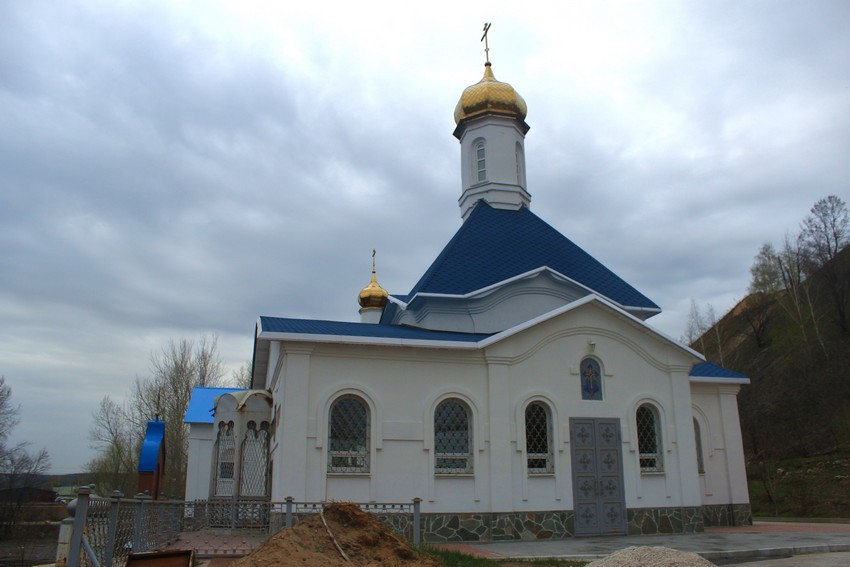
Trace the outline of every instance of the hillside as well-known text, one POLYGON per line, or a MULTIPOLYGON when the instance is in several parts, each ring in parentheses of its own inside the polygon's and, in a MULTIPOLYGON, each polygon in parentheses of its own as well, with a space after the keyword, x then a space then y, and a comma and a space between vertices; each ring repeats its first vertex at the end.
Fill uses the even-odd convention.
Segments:
POLYGON ((820 470, 830 470, 821 483, 843 484, 850 473, 847 457, 850 452, 850 333, 847 329, 846 309, 850 302, 850 246, 794 289, 748 295, 691 345, 706 355, 707 360, 748 375, 753 383, 742 388, 738 398, 749 474, 758 486, 752 486, 754 507, 760 493, 773 513, 786 511, 777 507, 782 485, 795 485, 797 490, 788 490, 789 494, 805 489, 804 502, 795 513, 808 513, 816 508, 820 515, 841 515, 850 518, 850 504, 844 499, 840 512, 818 506, 817 495, 811 494, 805 479, 820 470), (843 464, 836 469, 834 462, 843 464))

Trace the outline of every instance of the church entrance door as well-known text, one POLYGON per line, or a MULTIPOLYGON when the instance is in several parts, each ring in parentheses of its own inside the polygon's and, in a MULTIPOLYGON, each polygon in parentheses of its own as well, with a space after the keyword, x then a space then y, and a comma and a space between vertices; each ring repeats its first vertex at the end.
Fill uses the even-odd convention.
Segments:
POLYGON ((626 534, 626 510, 623 483, 622 450, 619 418, 570 418, 570 424, 575 536, 626 534))

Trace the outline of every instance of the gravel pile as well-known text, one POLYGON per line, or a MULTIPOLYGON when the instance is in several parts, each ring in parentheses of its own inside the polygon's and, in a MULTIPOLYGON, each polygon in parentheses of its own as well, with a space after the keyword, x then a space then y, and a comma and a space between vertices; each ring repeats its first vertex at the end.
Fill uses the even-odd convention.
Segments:
POLYGON ((713 567, 715 564, 694 553, 679 551, 674 549, 663 547, 634 546, 623 549, 608 556, 590 563, 587 567, 713 567))

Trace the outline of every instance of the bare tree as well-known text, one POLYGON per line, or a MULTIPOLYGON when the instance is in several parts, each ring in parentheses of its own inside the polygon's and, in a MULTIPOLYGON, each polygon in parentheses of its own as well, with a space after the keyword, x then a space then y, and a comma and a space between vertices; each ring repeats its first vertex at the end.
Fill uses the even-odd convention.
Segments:
POLYGON ((101 401, 99 408, 93 415, 93 422, 90 428, 89 435, 92 447, 97 450, 97 454, 87 465, 87 469, 92 472, 99 491, 103 494, 118 490, 125 494, 135 494, 138 484, 138 469, 139 450, 144 431, 134 427, 130 414, 127 409, 106 396, 101 401))
POLYGON ((685 334, 682 338, 682 341, 691 346, 696 346, 696 343, 699 342, 699 350, 704 353, 705 349, 704 334, 707 328, 706 321, 700 310, 695 299, 691 298, 691 302, 685 334))
POLYGON ((50 469, 50 460, 47 451, 43 449, 35 453, 29 453, 27 442, 8 446, 8 439, 15 426, 19 423, 20 407, 12 404, 12 391, 4 377, 0 375, 0 490, 0 537, 6 537, 16 525, 25 499, 23 489, 33 487, 40 482, 42 476, 50 469))
POLYGON ((850 214, 844 201, 835 195, 831 195, 817 201, 808 214, 802 221, 802 240, 817 268, 825 265, 832 259, 847 245, 850 238, 850 214))
POLYGON ((188 339, 172 340, 158 352, 151 353, 150 376, 136 377, 132 383, 128 403, 122 408, 106 399, 102 402, 100 410, 93 415, 94 421, 90 437, 99 451, 98 456, 90 463, 90 467, 97 468, 108 478, 107 470, 115 483, 126 472, 125 465, 128 461, 120 448, 111 446, 111 439, 124 438, 123 448, 132 447, 134 477, 138 465, 139 447, 149 420, 160 419, 165 421, 165 442, 167 454, 162 488, 168 496, 182 496, 185 490, 186 461, 188 449, 188 428, 183 422, 193 388, 197 386, 219 386, 225 374, 224 366, 219 358, 217 337, 202 337, 197 343, 188 339), (119 419, 128 426, 126 431, 116 424, 119 419))
POLYGON ((234 370, 231 375, 231 382, 235 387, 242 388, 251 388, 252 384, 252 377, 251 373, 252 367, 252 362, 249 360, 241 365, 238 370, 234 370))
POLYGON ((850 322, 848 322, 848 307, 850 303, 850 270, 847 262, 835 262, 836 256, 850 243, 850 214, 843 200, 836 196, 831 195, 816 202, 802 223, 801 240, 807 251, 808 261, 806 267, 808 275, 819 273, 820 279, 824 284, 831 301, 833 309, 831 314, 832 320, 845 334, 850 334, 850 322))

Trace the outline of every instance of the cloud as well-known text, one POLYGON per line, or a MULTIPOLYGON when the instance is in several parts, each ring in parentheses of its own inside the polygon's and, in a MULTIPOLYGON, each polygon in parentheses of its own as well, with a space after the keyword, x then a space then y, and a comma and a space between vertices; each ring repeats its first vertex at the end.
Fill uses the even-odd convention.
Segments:
MULTIPOLYGON (((57 470, 77 469, 89 457, 86 436, 90 414, 105 394, 121 399, 134 376, 147 373, 148 355, 170 339, 218 333, 223 356, 234 369, 250 357, 254 322, 259 315, 357 320, 356 292, 368 282, 372 248, 378 248, 379 280, 393 293, 407 293, 459 226, 459 153, 451 114, 461 90, 481 78, 480 7, 438 3, 422 8, 393 5, 180 2, 0 3, 0 132, 0 358, 0 367, 25 411, 18 435, 48 447, 57 470), (55 422, 74 434, 75 441, 56 440, 55 422)), ((710 4, 599 2, 547 3, 518 10, 514 3, 492 2, 490 52, 496 77, 515 86, 529 104, 526 156, 534 211, 666 309, 651 321, 673 337, 682 334, 691 298, 722 311, 745 293, 749 266, 762 241, 781 239, 822 195, 847 193, 850 146, 850 62, 843 25, 850 15, 845 1, 804 5, 793 2, 715 3, 710 4)))

